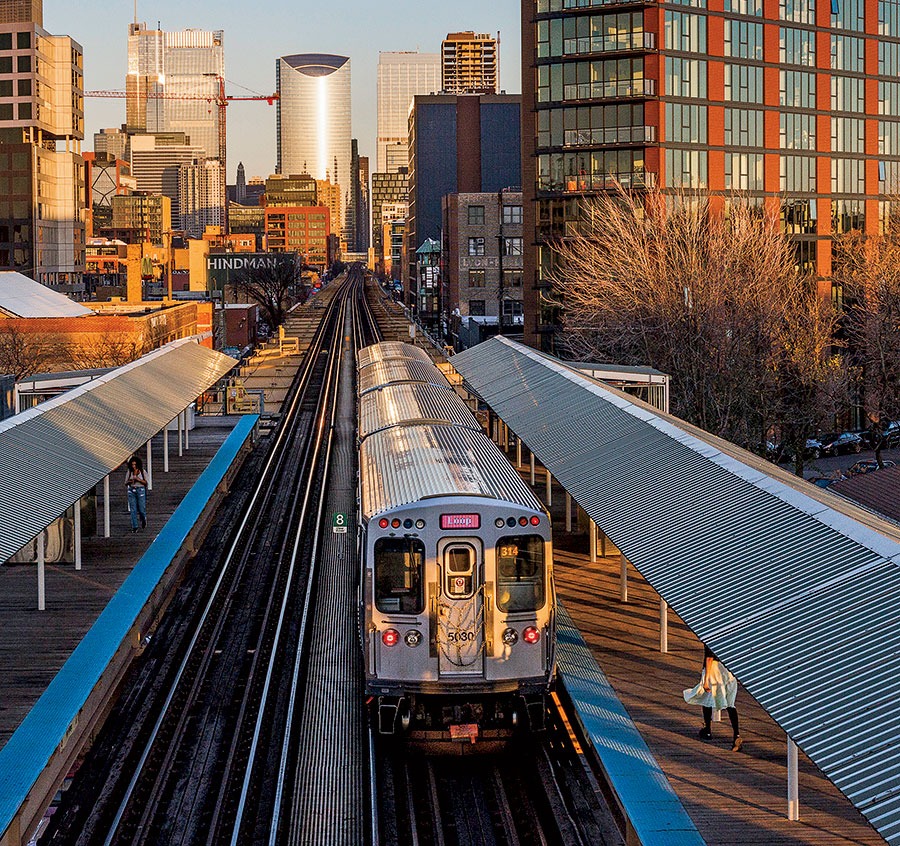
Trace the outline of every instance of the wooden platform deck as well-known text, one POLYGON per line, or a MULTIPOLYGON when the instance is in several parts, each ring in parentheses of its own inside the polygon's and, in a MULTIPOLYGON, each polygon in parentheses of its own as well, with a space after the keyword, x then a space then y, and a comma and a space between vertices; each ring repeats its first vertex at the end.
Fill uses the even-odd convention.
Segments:
MULTIPOLYGON (((629 564, 628 603, 619 599, 620 558, 617 552, 590 563, 587 534, 565 534, 565 492, 553 482, 556 590, 698 829, 709 844, 763 844, 767 846, 885 844, 883 840, 851 804, 801 752, 800 757, 800 821, 787 820, 786 736, 755 700, 741 688, 737 701, 744 747, 740 753, 731 753, 731 729, 726 714, 720 723, 713 723, 713 741, 702 741, 696 735, 703 722, 699 707, 685 704, 681 691, 694 686, 699 679, 704 647, 677 616, 669 611, 669 652, 659 652, 659 597, 629 564)), ((534 490, 543 502, 545 491, 544 475, 539 471, 534 490)))
MULTIPOLYGON (((225 440, 235 424, 235 418, 211 417, 197 419, 197 426, 190 434, 190 448, 179 458, 176 432, 169 435, 169 474, 162 473, 162 437, 158 435, 153 444, 153 490, 148 496, 148 526, 145 530, 132 535, 124 488, 124 472, 114 472, 110 481, 111 537, 84 536, 82 571, 76 571, 73 564, 47 564, 46 569, 46 611, 37 611, 36 565, 32 564, 0 565, 0 747, 10 737, 123 581, 225 440)), ((102 500, 98 496, 98 524, 102 532, 102 500)), ((146 449, 141 449, 141 458, 146 459, 146 449)))

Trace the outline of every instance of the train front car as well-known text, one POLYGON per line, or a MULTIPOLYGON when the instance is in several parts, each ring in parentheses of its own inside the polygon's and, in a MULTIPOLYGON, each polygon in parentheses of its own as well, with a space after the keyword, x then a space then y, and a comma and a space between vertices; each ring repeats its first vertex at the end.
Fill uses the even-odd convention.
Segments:
POLYGON ((360 622, 366 669, 366 686, 381 734, 403 733, 415 740, 479 740, 508 738, 514 730, 541 729, 555 666, 554 603, 550 522, 547 513, 436 367, 414 348, 394 344, 369 347, 360 354, 360 510, 362 573, 360 622))

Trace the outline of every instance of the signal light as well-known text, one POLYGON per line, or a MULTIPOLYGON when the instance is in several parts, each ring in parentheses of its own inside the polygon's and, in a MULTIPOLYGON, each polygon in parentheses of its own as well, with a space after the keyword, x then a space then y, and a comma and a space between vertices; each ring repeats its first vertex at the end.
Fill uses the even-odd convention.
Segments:
POLYGON ((378 525, 381 529, 385 529, 389 527, 389 522, 387 518, 381 518, 378 525))
POLYGON ((404 640, 408 647, 416 647, 422 640, 422 634, 416 630, 411 630, 406 633, 404 640))
POLYGON ((530 521, 532 526, 538 526, 540 523, 540 518, 536 516, 531 516, 530 521))
POLYGON ((409 518, 408 518, 404 520, 403 524, 404 528, 409 529, 413 527, 413 520, 409 518))
POLYGON ((504 644, 508 646, 514 645, 518 640, 518 634, 514 628, 506 628, 503 632, 501 637, 504 644))
POLYGON ((540 632, 535 626, 528 626, 523 632, 523 639, 526 643, 535 644, 540 640, 540 632))
POLYGON ((400 527, 401 525, 401 520, 398 518, 394 518, 391 522, 391 527, 396 529, 400 527))
POLYGON ((509 527, 514 527, 516 524, 516 518, 514 517, 509 517, 506 522, 509 527))
POLYGON ((382 641, 385 646, 392 647, 398 644, 400 637, 399 633, 396 630, 391 628, 384 631, 382 635, 382 641))
POLYGON ((524 517, 520 517, 518 523, 522 526, 527 526, 528 522, 528 518, 524 517))

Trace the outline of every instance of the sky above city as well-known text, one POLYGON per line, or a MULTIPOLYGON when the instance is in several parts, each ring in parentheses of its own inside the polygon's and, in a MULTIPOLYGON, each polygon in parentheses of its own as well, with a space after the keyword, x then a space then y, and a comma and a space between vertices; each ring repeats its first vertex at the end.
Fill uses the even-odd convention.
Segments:
MULTIPOLYGON (((275 61, 278 56, 309 52, 323 52, 350 56, 352 65, 353 133, 360 141, 360 154, 370 156, 374 169, 376 124, 376 71, 379 51, 412 50, 439 52, 442 38, 450 31, 500 32, 500 87, 510 93, 520 93, 520 4, 511 0, 491 4, 480 0, 391 0, 383 3, 372 0, 313 0, 207 3, 139 0, 137 8, 138 20, 173 31, 189 28, 225 31, 226 93, 231 95, 270 94, 275 90, 275 61)), ((134 18, 134 2, 119 0, 114 3, 85 0, 77 4, 67 0, 44 0, 44 26, 50 33, 70 36, 84 47, 85 90, 123 90, 127 63, 127 27, 134 18)), ((262 102, 235 102, 228 106, 228 182, 233 184, 237 162, 243 161, 248 178, 273 173, 276 159, 275 107, 262 102)), ((93 148, 93 133, 104 127, 117 127, 125 121, 125 100, 89 98, 85 100, 86 122, 85 150, 93 148)))

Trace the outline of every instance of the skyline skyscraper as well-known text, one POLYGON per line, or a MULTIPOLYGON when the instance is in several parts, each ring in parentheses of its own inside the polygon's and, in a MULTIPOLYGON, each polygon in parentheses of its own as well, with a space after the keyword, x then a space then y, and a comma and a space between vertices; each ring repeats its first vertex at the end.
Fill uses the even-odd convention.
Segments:
POLYGON ((277 120, 277 173, 288 175, 308 173, 318 180, 327 180, 340 187, 342 203, 341 215, 333 218, 333 228, 340 231, 349 243, 353 226, 348 213, 352 188, 351 159, 351 67, 349 57, 315 53, 284 56, 276 60, 277 120))
POLYGON ((377 173, 397 173, 400 167, 408 166, 408 123, 409 109, 413 96, 437 93, 441 85, 441 56, 437 53, 421 53, 417 51, 380 52, 377 73, 377 173))
POLYGON ((449 33, 442 43, 441 63, 442 67, 441 90, 445 93, 461 94, 466 93, 497 93, 499 62, 499 39, 489 34, 477 34, 472 31, 449 33))
POLYGON ((126 124, 129 132, 183 132, 188 135, 191 144, 202 148, 208 158, 224 158, 219 130, 219 110, 215 106, 219 92, 219 79, 225 78, 223 31, 185 30, 176 33, 147 28, 147 24, 135 22, 129 25, 128 50, 128 68, 126 80, 126 124))

